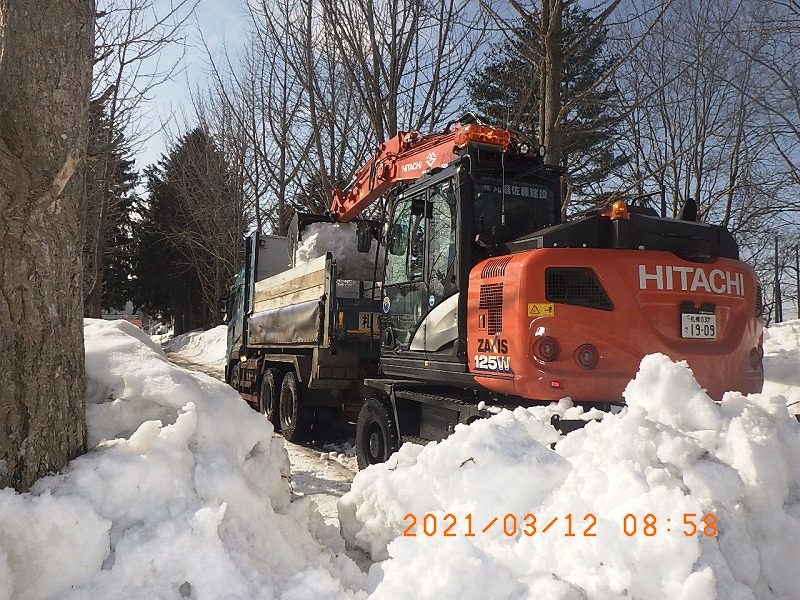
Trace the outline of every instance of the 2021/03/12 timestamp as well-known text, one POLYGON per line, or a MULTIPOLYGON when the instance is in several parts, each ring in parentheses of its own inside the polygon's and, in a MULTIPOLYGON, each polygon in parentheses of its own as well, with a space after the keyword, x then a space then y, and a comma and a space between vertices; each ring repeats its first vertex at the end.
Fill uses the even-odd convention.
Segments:
MULTIPOLYGON (((596 537, 599 531, 597 515, 588 512, 581 518, 570 513, 559 516, 545 518, 532 513, 521 515, 510 513, 494 516, 478 523, 471 512, 459 517, 451 513, 440 515, 431 512, 420 515, 409 513, 402 518, 407 525, 402 533, 403 537, 455 537, 459 536, 470 537, 489 533, 495 529, 511 539, 522 536, 531 537, 538 535, 560 535, 564 537, 596 537)), ((717 517, 712 513, 701 514, 685 513, 673 523, 671 516, 659 520, 653 512, 642 515, 627 513, 619 524, 626 537, 642 536, 648 537, 680 531, 686 537, 704 536, 713 537, 718 534, 717 517)))

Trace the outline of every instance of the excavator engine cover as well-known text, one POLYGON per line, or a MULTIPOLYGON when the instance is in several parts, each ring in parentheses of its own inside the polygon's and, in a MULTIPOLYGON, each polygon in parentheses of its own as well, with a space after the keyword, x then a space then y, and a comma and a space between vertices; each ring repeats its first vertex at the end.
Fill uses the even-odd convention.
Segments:
POLYGON ((688 363, 700 385, 716 400, 727 391, 760 392, 763 386, 761 292, 753 269, 738 260, 718 256, 699 263, 683 259, 672 252, 593 248, 543 248, 490 258, 475 266, 470 275, 467 322, 468 338, 468 367, 478 384, 492 391, 532 400, 557 400, 567 396, 578 402, 621 402, 624 388, 636 374, 643 356, 657 352, 688 363))

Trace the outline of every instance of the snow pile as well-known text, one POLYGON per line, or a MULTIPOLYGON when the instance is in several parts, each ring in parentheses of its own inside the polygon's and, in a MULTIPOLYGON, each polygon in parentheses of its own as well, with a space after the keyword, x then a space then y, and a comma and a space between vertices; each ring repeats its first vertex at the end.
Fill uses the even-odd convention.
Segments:
POLYGON ((192 374, 170 364, 156 344, 141 331, 125 321, 85 321, 89 440, 98 446, 70 464, 63 474, 41 479, 28 494, 18 494, 10 489, 0 490, 0 600, 115 598, 119 599, 158 598, 362 598, 363 575, 352 561, 341 554, 342 544, 334 551, 322 544, 337 541, 307 500, 290 503, 287 454, 268 421, 247 407, 232 389, 208 376, 192 374))
MULTIPOLYGON (((331 252, 336 262, 338 278, 347 280, 372 281, 376 273, 375 263, 378 244, 373 238, 369 252, 362 253, 357 250, 357 227, 355 223, 330 223, 322 222, 309 224, 302 230, 302 238, 298 244, 295 255, 295 264, 300 265, 331 252)), ((377 266, 377 278, 382 279, 383 269, 382 257, 377 266)))
POLYGON ((149 336, 154 342, 162 347, 164 347, 167 343, 171 341, 174 335, 171 330, 164 334, 152 334, 149 336))
POLYGON ((782 323, 775 324, 765 331, 764 340, 764 366, 765 376, 764 393, 771 395, 782 394, 786 399, 791 413, 800 414, 800 362, 800 320, 794 320, 782 323))
POLYGON ((407 444, 385 464, 370 467, 356 476, 351 490, 339 503, 340 520, 346 541, 385 561, 370 568, 368 587, 375 598, 545 598, 555 600, 628 598, 686 600, 798 599, 798 587, 792 566, 800 563, 800 425, 789 415, 782 396, 727 394, 720 405, 713 402, 700 388, 686 367, 659 354, 644 358, 637 377, 624 392, 629 408, 564 437, 550 450, 557 434, 536 410, 519 409, 460 427, 445 441, 423 447, 407 444), (416 515, 415 538, 401 535, 412 522, 408 513, 416 515), (444 531, 453 521, 455 537, 444 537, 444 531), (573 538, 567 536, 571 514, 573 538))
POLYGON ((193 331, 174 337, 164 346, 164 350, 169 353, 174 353, 191 362, 214 366, 223 367, 227 348, 227 326, 220 325, 212 329, 204 331, 193 331))

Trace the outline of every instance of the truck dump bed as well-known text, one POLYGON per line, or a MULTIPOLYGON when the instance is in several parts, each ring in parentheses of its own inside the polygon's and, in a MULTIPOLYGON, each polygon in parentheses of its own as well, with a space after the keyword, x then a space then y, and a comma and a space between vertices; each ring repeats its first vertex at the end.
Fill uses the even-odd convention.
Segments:
POLYGON ((253 310, 249 318, 249 344, 254 346, 330 348, 332 341, 354 336, 361 338, 377 332, 377 300, 370 300, 361 282, 337 282, 336 263, 330 252, 326 255, 255 283, 253 295, 253 310))
POLYGON ((250 345, 277 346, 311 346, 328 347, 330 329, 327 325, 331 311, 335 278, 335 264, 331 255, 326 255, 255 283, 253 295, 253 308, 248 327, 250 345))

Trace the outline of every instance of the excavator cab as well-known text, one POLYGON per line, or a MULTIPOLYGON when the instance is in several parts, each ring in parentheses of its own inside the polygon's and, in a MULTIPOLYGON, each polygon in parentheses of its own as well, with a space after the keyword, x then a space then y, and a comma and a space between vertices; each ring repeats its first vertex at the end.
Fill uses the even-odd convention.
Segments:
POLYGON ((506 252, 505 243, 559 222, 559 172, 544 165, 540 157, 507 152, 503 156, 497 147, 473 146, 445 167, 423 177, 394 198, 385 242, 386 253, 381 325, 381 367, 386 375, 407 376, 415 374, 443 381, 462 376, 465 385, 472 381, 467 372, 466 349, 466 292, 470 272, 477 263, 493 255, 506 252))

